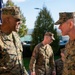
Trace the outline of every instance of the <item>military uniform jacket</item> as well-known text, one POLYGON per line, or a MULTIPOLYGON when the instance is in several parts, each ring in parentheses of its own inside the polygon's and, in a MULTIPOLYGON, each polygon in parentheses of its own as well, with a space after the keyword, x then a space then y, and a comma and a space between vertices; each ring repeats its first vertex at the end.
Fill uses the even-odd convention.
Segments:
POLYGON ((70 39, 65 48, 65 57, 64 60, 65 58, 63 70, 63 75, 75 75, 75 41, 72 41, 70 39))
POLYGON ((50 75, 51 70, 54 71, 55 70, 54 57, 52 49, 50 45, 49 44, 45 45, 44 45, 41 43, 39 43, 34 49, 30 62, 30 67, 29 65, 30 69, 31 72, 36 72, 36 75, 45 75, 43 74, 47 75, 50 75))
MULTIPOLYGON (((8 36, 7 34, 0 32, 0 41, 1 43, 0 43, 1 50, 5 51, 6 53, 5 53, 6 54, 0 57, 0 75, 1 73, 6 73, 7 72, 9 73, 10 72, 10 74, 9 75, 27 75, 27 74, 23 74, 23 67, 22 67, 22 51, 24 50, 22 49, 22 45, 21 45, 20 39, 16 32, 12 32, 12 33, 10 33, 8 36), (5 55, 6 55, 6 56, 5 55), (5 56, 5 57, 4 57, 5 56)), ((6 74, 2 74, 2 75, 6 75, 6 74)))

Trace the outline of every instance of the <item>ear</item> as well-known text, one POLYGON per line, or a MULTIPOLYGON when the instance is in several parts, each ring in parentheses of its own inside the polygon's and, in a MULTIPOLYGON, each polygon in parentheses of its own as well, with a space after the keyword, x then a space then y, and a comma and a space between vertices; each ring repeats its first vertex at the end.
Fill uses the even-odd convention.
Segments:
POLYGON ((8 17, 4 18, 6 19, 5 22, 7 24, 9 24, 10 18, 8 17))
POLYGON ((9 18, 10 20, 9 15, 2 15, 3 24, 4 23, 8 24, 9 22, 9 18))
POLYGON ((7 21, 10 22, 12 21, 13 17, 10 15, 7 16, 7 21))
POLYGON ((71 29, 75 26, 74 25, 73 21, 70 21, 70 27, 71 29))

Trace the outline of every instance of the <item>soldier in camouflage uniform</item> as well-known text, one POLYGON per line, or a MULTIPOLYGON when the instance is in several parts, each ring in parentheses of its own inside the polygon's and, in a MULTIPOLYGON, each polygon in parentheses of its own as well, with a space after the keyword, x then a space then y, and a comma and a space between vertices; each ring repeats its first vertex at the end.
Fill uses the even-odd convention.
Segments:
POLYGON ((31 58, 29 67, 30 69, 31 75, 56 75, 55 65, 54 60, 54 56, 53 51, 50 45, 49 45, 52 41, 53 43, 54 38, 52 33, 50 32, 46 32, 44 36, 44 40, 42 42, 35 46, 33 53, 31 58), (51 72, 52 70, 52 74, 51 72))
POLYGON ((70 38, 68 43, 66 44, 63 57, 64 57, 63 65, 64 63, 63 70, 63 74, 61 75, 75 75, 75 12, 63 12, 59 13, 60 18, 59 19, 55 24, 58 25, 56 24, 60 24, 59 29, 61 29, 63 37, 64 35, 68 35, 69 37, 70 38))
POLYGON ((18 7, 6 7, 8 8, 3 8, 2 11, 2 25, 0 27, 0 75, 28 75, 28 74, 23 65, 22 60, 22 53, 23 51, 19 36, 18 35, 15 31, 17 31, 16 27, 17 28, 19 27, 17 27, 20 23, 20 13, 18 12, 20 12, 18 7))

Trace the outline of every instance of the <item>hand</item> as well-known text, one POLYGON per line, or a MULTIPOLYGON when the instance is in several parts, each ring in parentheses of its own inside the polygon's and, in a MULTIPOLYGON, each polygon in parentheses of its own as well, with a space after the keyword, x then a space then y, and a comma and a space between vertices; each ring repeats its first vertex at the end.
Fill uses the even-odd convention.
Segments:
POLYGON ((56 75, 56 71, 54 71, 53 70, 52 75, 56 75))
POLYGON ((35 72, 31 72, 31 75, 36 75, 35 72))
POLYGON ((61 53, 61 58, 63 62, 65 58, 65 57, 64 53, 61 53))

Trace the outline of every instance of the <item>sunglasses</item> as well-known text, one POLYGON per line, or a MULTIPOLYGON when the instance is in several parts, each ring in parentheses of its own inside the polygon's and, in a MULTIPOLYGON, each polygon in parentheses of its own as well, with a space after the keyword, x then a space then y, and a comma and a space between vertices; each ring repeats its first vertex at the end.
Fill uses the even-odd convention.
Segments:
POLYGON ((21 21, 20 19, 16 19, 16 22, 21 21))

